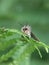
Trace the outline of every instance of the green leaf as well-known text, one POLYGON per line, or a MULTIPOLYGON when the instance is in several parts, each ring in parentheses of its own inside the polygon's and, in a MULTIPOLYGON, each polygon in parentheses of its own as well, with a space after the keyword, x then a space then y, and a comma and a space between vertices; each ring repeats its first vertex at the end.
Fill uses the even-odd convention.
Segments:
POLYGON ((38 47, 36 45, 35 47, 39 54, 42 59, 42 55, 38 47))
POLYGON ((5 62, 6 65, 6 62, 8 62, 8 65, 12 64, 11 65, 14 64, 14 65, 27 65, 28 64, 29 65, 29 63, 30 61, 29 60, 30 60, 30 57, 33 51, 34 52, 35 51, 35 48, 38 52, 41 58, 42 58, 42 55, 39 49, 39 47, 43 47, 46 51, 48 53, 48 48, 49 48, 49 46, 47 46, 46 44, 43 43, 43 42, 40 42, 33 40, 32 38, 27 38, 25 34, 20 31, 19 31, 15 29, 5 29, 7 32, 4 31, 2 32, 0 28, 0 35, 2 35, 2 36, 0 37, 0 52, 2 53, 0 54, 0 64, 2 62, 3 63, 3 60, 5 62), (7 59, 12 58, 13 60, 10 63, 9 60, 7 59), (23 36, 23 40, 21 36, 23 36), (4 37, 4 36, 6 36, 4 37), (7 61, 5 62, 5 61, 7 61), (5 33, 5 34, 4 33, 5 33), (8 34, 7 33, 8 33, 8 34), (4 35, 3 35, 4 34, 4 35))

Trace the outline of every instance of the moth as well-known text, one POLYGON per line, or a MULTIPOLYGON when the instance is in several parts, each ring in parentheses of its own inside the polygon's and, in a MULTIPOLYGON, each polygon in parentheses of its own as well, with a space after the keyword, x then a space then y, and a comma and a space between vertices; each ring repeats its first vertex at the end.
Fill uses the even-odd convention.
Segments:
POLYGON ((39 40, 31 30, 31 26, 27 25, 24 25, 21 29, 22 32, 26 34, 29 38, 33 38, 34 40, 39 41, 39 40))

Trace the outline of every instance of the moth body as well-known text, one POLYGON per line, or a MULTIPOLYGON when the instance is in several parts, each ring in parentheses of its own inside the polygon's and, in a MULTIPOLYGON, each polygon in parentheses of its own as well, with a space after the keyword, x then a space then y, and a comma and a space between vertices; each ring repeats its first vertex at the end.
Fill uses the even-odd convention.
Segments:
POLYGON ((31 30, 31 27, 28 25, 26 25, 22 27, 21 30, 22 32, 26 34, 29 38, 33 38, 34 40, 39 41, 39 40, 34 34, 31 30))

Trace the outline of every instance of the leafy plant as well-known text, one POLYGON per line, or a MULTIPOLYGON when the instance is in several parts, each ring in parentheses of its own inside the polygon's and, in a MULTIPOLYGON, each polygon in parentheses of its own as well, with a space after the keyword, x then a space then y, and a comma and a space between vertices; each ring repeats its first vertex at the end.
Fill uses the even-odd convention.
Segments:
POLYGON ((0 65, 30 65, 29 62, 30 64, 30 59, 31 53, 35 51, 35 48, 37 50, 41 58, 42 58, 42 55, 39 49, 39 47, 43 47, 46 51, 48 54, 48 50, 49 46, 48 46, 42 42, 40 42, 36 41, 31 38, 28 39, 25 35, 24 33, 23 35, 23 33, 19 31, 14 29, 10 29, 0 28, 0 65), (21 37, 22 35, 23 37, 24 38, 21 37))

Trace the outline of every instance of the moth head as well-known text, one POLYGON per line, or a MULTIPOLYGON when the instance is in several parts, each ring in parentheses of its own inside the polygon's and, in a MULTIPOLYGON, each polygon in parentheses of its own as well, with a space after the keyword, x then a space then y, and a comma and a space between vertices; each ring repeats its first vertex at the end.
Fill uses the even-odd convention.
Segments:
POLYGON ((21 31, 29 36, 32 36, 30 35, 31 33, 31 27, 28 25, 26 25, 22 27, 21 30, 21 31))

